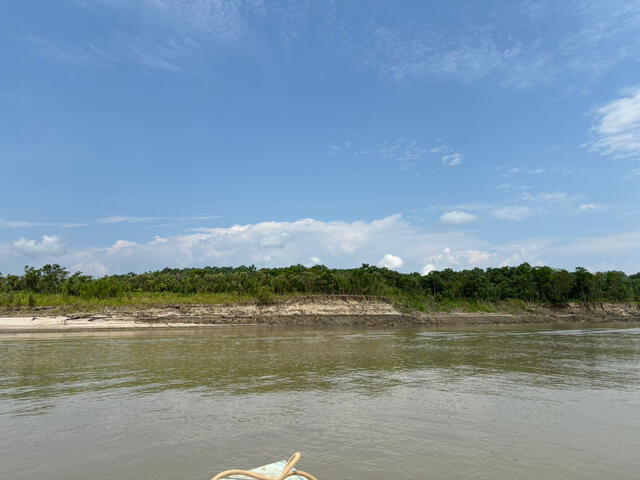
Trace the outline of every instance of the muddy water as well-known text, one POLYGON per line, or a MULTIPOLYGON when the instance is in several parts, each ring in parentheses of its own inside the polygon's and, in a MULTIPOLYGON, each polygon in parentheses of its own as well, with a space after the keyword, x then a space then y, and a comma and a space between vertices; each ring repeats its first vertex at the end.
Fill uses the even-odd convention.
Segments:
POLYGON ((324 479, 544 479, 637 479, 640 466, 640 327, 632 324, 595 328, 539 327, 524 329, 393 330, 219 329, 117 333, 13 335, 0 336, 0 479, 206 479, 227 467, 250 467, 282 458, 299 449, 304 453, 302 467, 324 479))

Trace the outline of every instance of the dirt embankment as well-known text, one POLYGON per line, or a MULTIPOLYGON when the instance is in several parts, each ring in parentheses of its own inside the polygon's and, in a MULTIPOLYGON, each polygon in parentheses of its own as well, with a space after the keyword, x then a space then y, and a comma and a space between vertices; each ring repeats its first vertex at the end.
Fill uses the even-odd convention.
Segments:
POLYGON ((606 303, 586 304, 571 302, 565 305, 559 306, 529 305, 527 309, 519 312, 476 313, 462 312, 435 312, 428 314, 418 314, 420 318, 427 317, 430 323, 442 325, 453 324, 507 324, 512 323, 516 324, 537 323, 596 323, 634 321, 640 321, 640 304, 606 303))
POLYGON ((179 305, 156 307, 122 307, 105 309, 100 312, 81 312, 71 315, 53 315, 51 309, 41 308, 27 312, 16 312, 0 317, 0 331, 42 331, 172 327, 234 325, 307 325, 362 326, 439 325, 552 323, 588 322, 593 323, 640 320, 640 307, 636 304, 597 304, 587 305, 572 303, 562 307, 531 306, 521 312, 487 313, 449 312, 406 313, 392 304, 380 299, 360 297, 303 297, 280 303, 263 305, 253 303, 212 305, 179 305))

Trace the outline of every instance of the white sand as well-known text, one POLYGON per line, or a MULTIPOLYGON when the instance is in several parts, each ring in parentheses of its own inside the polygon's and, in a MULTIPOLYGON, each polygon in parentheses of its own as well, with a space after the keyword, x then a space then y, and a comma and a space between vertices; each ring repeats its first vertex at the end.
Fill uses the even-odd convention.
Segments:
POLYGON ((67 316, 44 316, 40 317, 0 317, 0 332, 50 331, 83 330, 102 330, 123 329, 146 328, 184 327, 203 326, 208 326, 206 325, 191 323, 157 323, 137 322, 132 319, 106 318, 102 319, 98 317, 91 320, 88 318, 82 318, 78 319, 67 316))

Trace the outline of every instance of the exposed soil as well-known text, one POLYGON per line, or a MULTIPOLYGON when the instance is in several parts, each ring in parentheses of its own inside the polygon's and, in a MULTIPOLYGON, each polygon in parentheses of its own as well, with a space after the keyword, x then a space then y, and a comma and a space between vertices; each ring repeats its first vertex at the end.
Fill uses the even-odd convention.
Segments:
POLYGON ((259 325, 374 326, 429 325, 556 323, 572 323, 581 322, 596 323, 640 320, 640 307, 636 304, 592 304, 588 305, 573 303, 560 307, 532 305, 525 311, 514 313, 424 312, 409 313, 401 311, 391 303, 378 299, 359 297, 300 297, 280 303, 262 305, 257 303, 210 305, 178 305, 147 308, 143 307, 104 308, 99 312, 78 312, 74 314, 60 315, 52 308, 40 307, 26 311, 9 312, 0 318, 0 332, 113 329, 234 325, 259 325))

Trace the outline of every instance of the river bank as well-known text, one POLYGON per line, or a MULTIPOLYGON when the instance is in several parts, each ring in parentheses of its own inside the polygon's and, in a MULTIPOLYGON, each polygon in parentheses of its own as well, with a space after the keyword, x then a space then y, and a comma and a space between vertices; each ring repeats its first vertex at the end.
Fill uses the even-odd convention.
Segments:
POLYGON ((94 311, 60 312, 51 306, 0 312, 0 332, 88 330, 195 327, 231 325, 369 326, 524 324, 535 323, 598 323, 628 321, 640 321, 640 307, 636 304, 608 303, 588 304, 569 303, 561 307, 528 304, 521 308, 502 311, 497 307, 496 311, 474 312, 460 310, 415 312, 404 311, 393 304, 380 299, 361 297, 304 297, 271 304, 247 303, 184 305, 171 305, 147 307, 109 307, 94 311))

